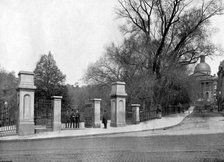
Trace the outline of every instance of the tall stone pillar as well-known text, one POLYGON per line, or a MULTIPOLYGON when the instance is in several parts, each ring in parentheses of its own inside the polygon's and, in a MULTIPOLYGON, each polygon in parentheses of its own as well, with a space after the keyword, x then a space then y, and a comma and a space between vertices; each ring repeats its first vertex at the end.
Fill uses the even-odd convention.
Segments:
POLYGON ((112 84, 112 88, 110 96, 111 96, 111 126, 114 127, 125 126, 126 124, 125 116, 126 108, 126 97, 127 95, 125 91, 125 83, 123 82, 116 82, 112 84))
POLYGON ((92 106, 93 104, 92 108, 93 106, 93 127, 96 128, 100 128, 101 124, 100 117, 100 105, 101 99, 95 98, 91 100, 93 102, 92 106))
POLYGON ((34 85, 34 72, 20 71, 18 75, 19 75, 19 84, 17 90, 18 111, 17 114, 17 133, 20 135, 25 135, 34 134, 34 92, 36 88, 34 85))
POLYGON ((52 125, 53 127, 53 131, 60 131, 61 129, 61 102, 62 96, 52 96, 53 113, 53 118, 52 123, 53 121, 52 125))
POLYGON ((136 124, 140 123, 139 110, 140 104, 131 104, 132 110, 132 121, 135 125, 136 124))

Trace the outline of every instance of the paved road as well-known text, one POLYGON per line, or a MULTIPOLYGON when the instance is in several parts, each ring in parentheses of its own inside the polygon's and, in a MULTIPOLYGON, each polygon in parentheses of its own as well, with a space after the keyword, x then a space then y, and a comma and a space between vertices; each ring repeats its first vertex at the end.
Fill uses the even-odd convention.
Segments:
POLYGON ((165 130, 159 130, 160 134, 159 136, 151 136, 152 131, 148 131, 135 133, 129 133, 117 135, 89 137, 75 138, 66 138, 46 140, 40 140, 17 142, 0 142, 0 161, 12 160, 13 161, 64 161, 153 161, 164 162, 168 161, 177 162, 199 161, 201 162, 214 161, 219 162, 224 161, 224 133, 212 134, 190 135, 177 135, 169 134, 169 132, 180 132, 192 130, 196 130, 196 126, 201 130, 206 129, 207 125, 210 127, 215 120, 218 125, 222 126, 222 121, 223 117, 219 115, 214 115, 214 117, 205 114, 202 116, 197 114, 193 114, 188 118, 179 126, 165 130), (163 135, 167 133, 168 135, 163 135))

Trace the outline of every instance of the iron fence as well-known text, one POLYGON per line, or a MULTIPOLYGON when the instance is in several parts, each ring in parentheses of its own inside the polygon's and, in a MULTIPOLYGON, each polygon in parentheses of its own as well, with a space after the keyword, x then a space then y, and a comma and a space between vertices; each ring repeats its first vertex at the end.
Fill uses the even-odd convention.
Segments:
POLYGON ((127 124, 132 123, 132 119, 133 113, 129 108, 126 112, 126 122, 127 124))
POLYGON ((11 135, 17 134, 16 133, 16 106, 11 104, 6 101, 1 101, 0 104, 0 136, 11 135))
POLYGON ((170 106, 163 107, 162 112, 163 116, 169 115, 172 114, 180 113, 184 111, 184 105, 180 107, 181 106, 175 105, 168 105, 170 106))
POLYGON ((35 99, 34 112, 34 121, 35 125, 46 125, 48 129, 49 128, 52 128, 53 112, 52 101, 49 99, 37 99, 36 101, 35 99))
POLYGON ((157 114, 156 110, 148 110, 146 111, 140 111, 140 121, 145 121, 157 118, 157 114))

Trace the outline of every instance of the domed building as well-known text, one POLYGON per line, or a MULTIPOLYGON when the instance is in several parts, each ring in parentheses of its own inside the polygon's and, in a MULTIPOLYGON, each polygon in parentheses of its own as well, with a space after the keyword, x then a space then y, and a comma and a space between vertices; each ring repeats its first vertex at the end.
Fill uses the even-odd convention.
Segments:
POLYGON ((197 64, 194 70, 194 75, 210 75, 211 73, 211 69, 209 65, 205 62, 205 56, 200 56, 200 60, 201 59, 199 64, 197 64))
POLYGON ((212 77, 211 73, 211 69, 209 65, 205 62, 205 56, 201 55, 203 56, 200 56, 200 63, 196 65, 195 70, 194 68, 194 72, 192 75, 196 80, 198 83, 196 84, 198 84, 196 88, 197 89, 196 92, 197 94, 194 96, 196 97, 195 100, 202 100, 214 102, 216 99, 216 94, 217 82, 217 78, 214 74, 212 77))

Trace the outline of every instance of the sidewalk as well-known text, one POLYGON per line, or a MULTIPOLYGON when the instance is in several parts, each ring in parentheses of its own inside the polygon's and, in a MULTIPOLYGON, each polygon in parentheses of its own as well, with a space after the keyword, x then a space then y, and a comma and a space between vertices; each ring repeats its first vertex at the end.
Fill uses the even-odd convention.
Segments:
POLYGON ((175 126, 179 124, 189 115, 193 112, 194 107, 190 107, 189 110, 183 113, 170 115, 165 117, 163 117, 160 119, 155 119, 138 124, 134 125, 128 125, 124 127, 108 127, 108 129, 98 128, 88 128, 68 130, 62 130, 59 132, 44 132, 32 135, 22 136, 14 135, 16 136, 8 136, 0 137, 0 141, 22 140, 30 140, 47 139, 56 138, 71 137, 75 137, 90 136, 99 135, 114 134, 131 132, 142 131, 150 130, 161 129, 167 128, 175 126))

